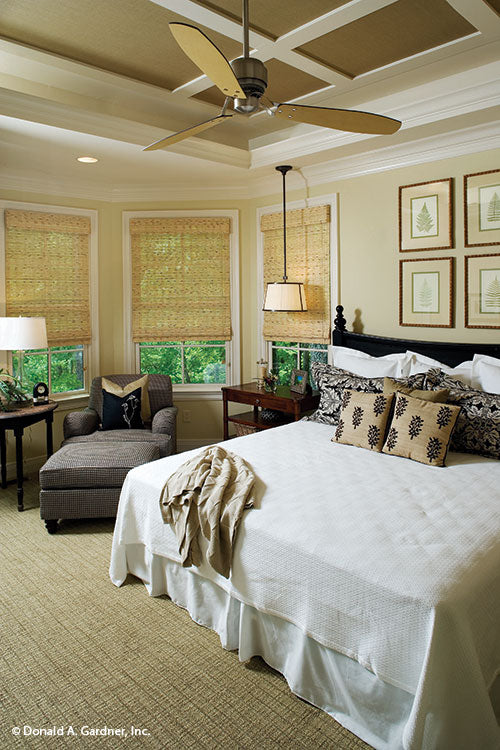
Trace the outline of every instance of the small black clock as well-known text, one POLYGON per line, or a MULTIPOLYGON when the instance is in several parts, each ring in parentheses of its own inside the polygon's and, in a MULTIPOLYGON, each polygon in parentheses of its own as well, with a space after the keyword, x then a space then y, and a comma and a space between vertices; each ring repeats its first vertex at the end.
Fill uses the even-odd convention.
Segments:
POLYGON ((47 404, 49 400, 48 393, 49 395, 48 387, 45 383, 39 382, 34 386, 33 393, 33 405, 47 404))

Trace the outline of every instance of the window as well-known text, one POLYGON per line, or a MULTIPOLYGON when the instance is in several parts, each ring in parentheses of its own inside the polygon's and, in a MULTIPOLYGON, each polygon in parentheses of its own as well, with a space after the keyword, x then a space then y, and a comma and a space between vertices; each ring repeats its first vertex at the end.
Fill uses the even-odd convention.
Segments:
POLYGON ((176 392, 220 396, 220 385, 239 381, 239 301, 238 278, 238 211, 159 211, 155 212, 124 212, 125 262, 126 274, 124 296, 129 358, 137 372, 161 372, 171 376, 176 392))
POLYGON ((12 358, 13 374, 20 378, 27 391, 31 391, 36 383, 43 382, 48 384, 50 394, 84 391, 85 387, 85 349, 83 345, 51 347, 44 350, 31 350, 13 354, 12 358))
MULTIPOLYGON (((287 269, 289 281, 304 281, 308 311, 293 313, 279 312, 264 312, 260 321, 261 334, 263 341, 261 350, 263 358, 278 375, 280 384, 290 384, 291 369, 305 369, 309 374, 309 382, 315 386, 311 373, 311 364, 316 361, 327 363, 331 329, 331 311, 337 303, 336 283, 337 278, 336 196, 309 201, 307 208, 302 201, 290 204, 287 213, 287 269)), ((262 299, 266 283, 279 280, 283 270, 283 216, 277 205, 258 210, 258 257, 262 299)))
POLYGON ((174 384, 223 384, 227 383, 226 360, 226 341, 186 341, 184 342, 152 342, 139 344, 139 364, 141 373, 165 373, 169 374, 174 384))
POLYGON ((0 314, 7 316, 45 317, 47 327, 48 349, 13 352, 11 364, 4 361, 2 365, 21 378, 28 393, 37 382, 47 382, 51 395, 56 397, 85 395, 88 390, 90 364, 98 368, 97 269, 97 212, 56 206, 47 206, 4 201, 0 203, 3 215, 1 223, 1 263, 5 304, 0 314))
POLYGON ((327 363, 328 359, 328 352, 326 344, 319 344, 297 343, 277 341, 270 343, 271 352, 270 363, 270 367, 279 377, 279 383, 284 384, 289 384, 292 369, 300 369, 309 372, 309 378, 308 382, 314 387, 316 385, 312 377, 311 366, 314 362, 322 362, 327 363))

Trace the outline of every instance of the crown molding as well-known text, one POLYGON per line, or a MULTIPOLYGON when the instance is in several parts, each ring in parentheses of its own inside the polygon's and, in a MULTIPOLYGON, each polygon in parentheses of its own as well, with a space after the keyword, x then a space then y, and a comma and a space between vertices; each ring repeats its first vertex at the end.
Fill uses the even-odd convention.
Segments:
MULTIPOLYGON (((394 145, 356 155, 334 159, 315 165, 302 167, 301 172, 310 187, 352 178, 493 149, 500 148, 500 132, 499 121, 414 140, 409 143, 394 145)), ((97 185, 96 183, 58 179, 45 176, 29 177, 12 172, 2 174, 3 188, 7 190, 40 193, 44 195, 62 195, 90 200, 116 203, 123 202, 191 201, 224 200, 249 200, 276 193, 276 181, 274 171, 263 177, 253 177, 250 170, 246 184, 228 184, 217 187, 168 185, 158 187, 130 185, 97 185)))
MULTIPOLYGON (((427 84, 369 101, 362 101, 353 108, 383 113, 401 120, 403 124, 400 132, 445 119, 449 119, 500 105, 500 82, 497 63, 492 63, 427 84)), ((377 139, 381 136, 345 133, 307 126, 298 125, 292 137, 289 131, 282 131, 283 139, 278 142, 259 146, 263 138, 251 140, 251 167, 256 168, 276 163, 285 158, 289 160, 298 158, 370 139, 377 139)))

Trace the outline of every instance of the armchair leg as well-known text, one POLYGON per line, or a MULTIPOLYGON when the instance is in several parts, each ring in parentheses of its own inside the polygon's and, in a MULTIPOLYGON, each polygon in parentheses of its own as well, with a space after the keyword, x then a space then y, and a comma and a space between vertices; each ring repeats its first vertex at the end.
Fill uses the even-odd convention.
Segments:
POLYGON ((48 533, 51 534, 55 534, 56 532, 58 527, 58 523, 57 519, 52 519, 48 520, 45 520, 45 525, 48 533))

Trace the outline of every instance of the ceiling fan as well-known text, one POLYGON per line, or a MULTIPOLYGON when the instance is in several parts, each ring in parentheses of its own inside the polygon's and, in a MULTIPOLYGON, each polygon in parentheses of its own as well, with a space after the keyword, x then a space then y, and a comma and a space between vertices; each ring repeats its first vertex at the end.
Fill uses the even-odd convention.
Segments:
POLYGON ((401 121, 385 116, 361 111, 273 102, 265 96, 268 80, 266 67, 261 61, 249 55, 249 37, 248 0, 243 0, 243 55, 230 63, 212 41, 200 30, 192 25, 176 22, 169 23, 169 27, 178 44, 185 53, 198 67, 222 92, 226 97, 221 113, 215 117, 156 141, 142 150, 149 151, 167 147, 230 119, 233 115, 226 112, 231 101, 235 112, 248 115, 264 110, 270 115, 280 118, 343 131, 371 134, 394 134, 401 126, 401 121))

